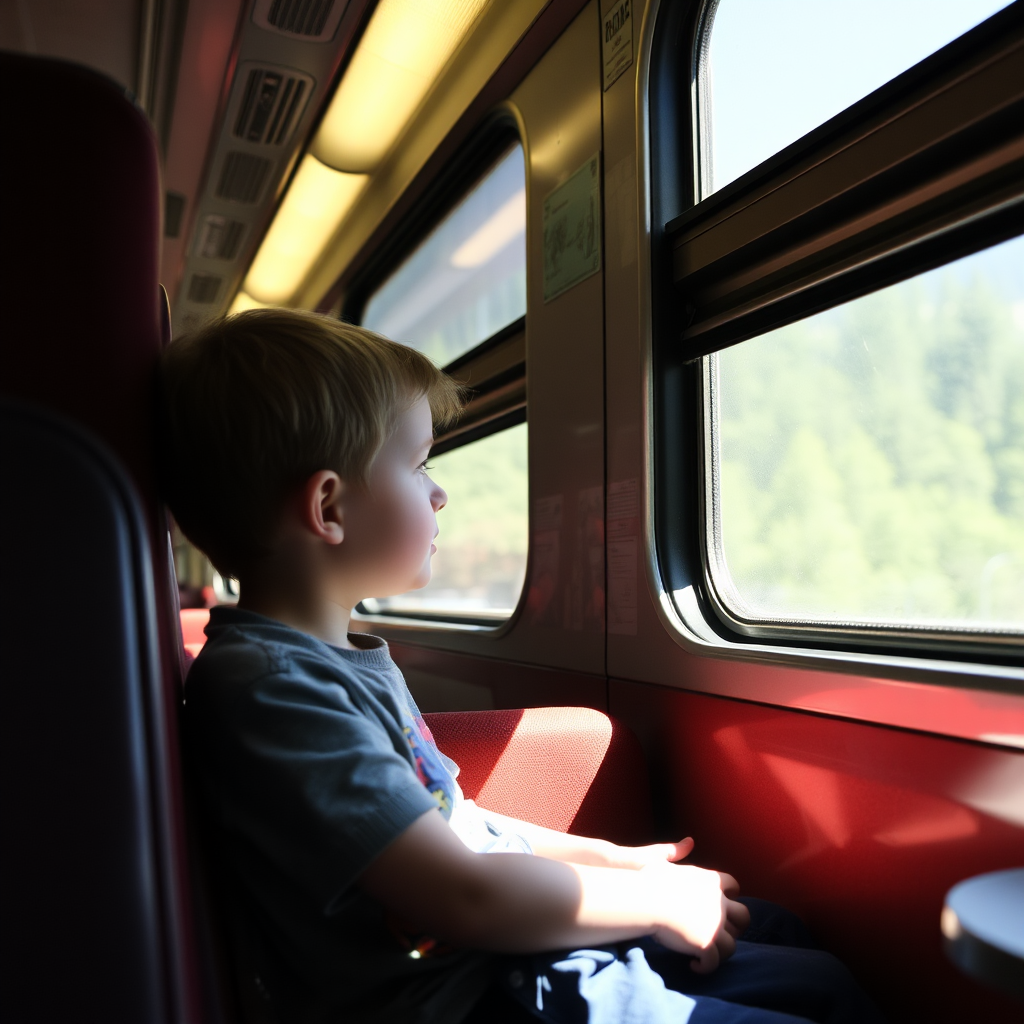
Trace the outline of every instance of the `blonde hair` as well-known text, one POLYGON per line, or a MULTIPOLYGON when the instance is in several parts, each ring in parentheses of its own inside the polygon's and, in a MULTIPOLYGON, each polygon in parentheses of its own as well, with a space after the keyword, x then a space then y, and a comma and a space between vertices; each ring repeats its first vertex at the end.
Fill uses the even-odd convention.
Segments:
POLYGON ((289 493, 319 469, 332 469, 345 479, 364 482, 374 458, 393 431, 401 412, 422 396, 428 399, 436 431, 455 421, 462 407, 462 388, 418 351, 325 315, 282 309, 257 309, 220 319, 168 345, 161 362, 160 439, 162 485, 167 503, 184 534, 208 556, 222 575, 244 575, 246 563, 263 553, 289 493))

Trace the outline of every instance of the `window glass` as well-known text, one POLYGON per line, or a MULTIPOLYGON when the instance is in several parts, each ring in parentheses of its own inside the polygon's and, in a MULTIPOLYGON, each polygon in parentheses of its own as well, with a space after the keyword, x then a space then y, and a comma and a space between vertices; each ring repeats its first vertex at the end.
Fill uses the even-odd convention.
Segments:
POLYGON ((714 192, 1007 5, 1009 0, 746 0, 721 0, 711 30, 707 87, 701 101, 710 108, 712 167, 706 187, 714 192))
POLYGON ((433 458, 430 476, 448 493, 448 503, 438 514, 437 550, 432 559, 432 578, 427 587, 398 596, 363 602, 367 612, 422 612, 502 619, 509 617, 517 604, 524 583, 528 542, 527 473, 527 425, 523 423, 433 458))
POLYGON ((718 457, 711 484, 714 532, 710 562, 719 594, 742 618, 953 625, 965 628, 1024 629, 1024 239, 1018 238, 712 356, 712 429, 718 457))
POLYGON ((444 366, 526 313, 526 210, 525 167, 522 147, 516 144, 485 177, 371 296, 362 317, 364 326, 422 351, 440 365, 444 366))

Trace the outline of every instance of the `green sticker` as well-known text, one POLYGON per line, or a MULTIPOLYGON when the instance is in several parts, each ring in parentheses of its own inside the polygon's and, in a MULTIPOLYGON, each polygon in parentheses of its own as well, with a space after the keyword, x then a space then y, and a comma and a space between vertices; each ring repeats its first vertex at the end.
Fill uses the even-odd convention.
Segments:
POLYGON ((544 258, 544 302, 549 301, 598 271, 601 265, 600 170, 599 154, 595 154, 563 184, 550 193, 544 201, 543 214, 544 258))

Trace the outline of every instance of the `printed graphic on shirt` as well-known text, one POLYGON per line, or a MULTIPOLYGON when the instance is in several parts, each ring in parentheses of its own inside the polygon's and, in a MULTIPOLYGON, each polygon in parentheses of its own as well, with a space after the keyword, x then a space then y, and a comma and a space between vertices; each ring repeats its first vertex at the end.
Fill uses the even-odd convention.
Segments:
POLYGON ((441 761, 436 745, 432 741, 428 728, 420 717, 410 726, 404 727, 403 731, 412 751, 417 776, 426 789, 437 801, 445 820, 450 819, 453 807, 454 795, 451 778, 441 761))

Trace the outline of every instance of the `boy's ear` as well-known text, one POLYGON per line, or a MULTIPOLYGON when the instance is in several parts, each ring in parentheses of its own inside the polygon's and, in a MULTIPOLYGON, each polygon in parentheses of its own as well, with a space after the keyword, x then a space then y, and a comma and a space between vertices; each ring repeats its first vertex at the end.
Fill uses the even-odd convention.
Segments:
POLYGON ((345 486, 338 473, 328 470, 321 470, 309 477, 303 487, 301 494, 301 514, 303 525, 320 539, 329 544, 340 544, 344 538, 343 517, 341 501, 345 486))

